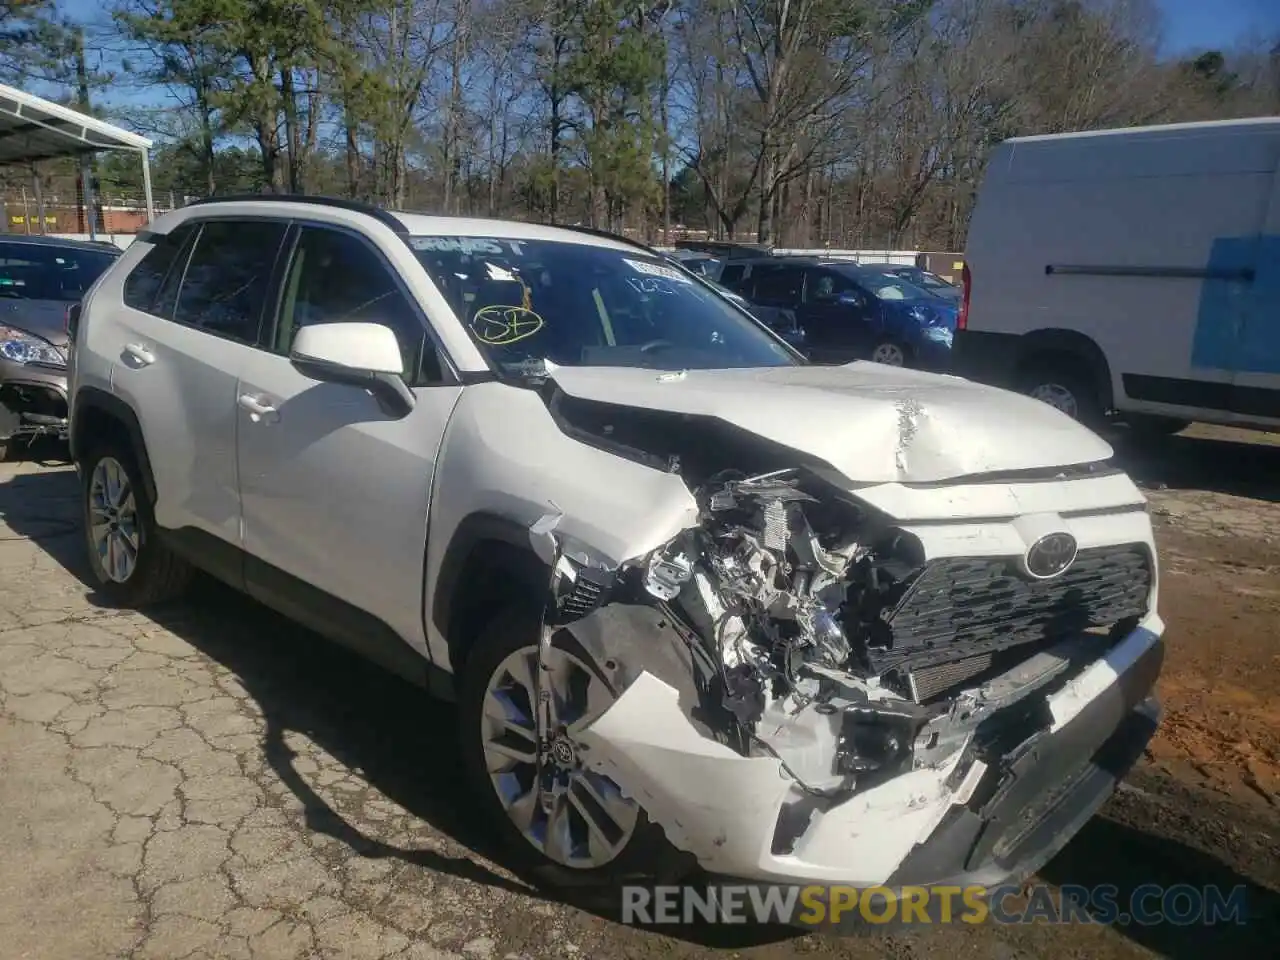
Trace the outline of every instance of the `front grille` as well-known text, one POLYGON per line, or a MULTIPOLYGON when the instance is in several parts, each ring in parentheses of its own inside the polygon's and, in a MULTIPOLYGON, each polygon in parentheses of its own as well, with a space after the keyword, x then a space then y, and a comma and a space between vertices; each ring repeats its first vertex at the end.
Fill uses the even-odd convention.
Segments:
POLYGON ((1020 576, 1016 558, 942 558, 927 562, 894 609, 884 617, 888 640, 869 649, 873 670, 886 670, 909 658, 913 668, 999 650, 1021 644, 1048 640, 1096 627, 1106 627, 1146 613, 1152 581, 1152 560, 1148 549, 1140 544, 1081 549, 1071 568, 1053 580, 1036 581, 1020 576))

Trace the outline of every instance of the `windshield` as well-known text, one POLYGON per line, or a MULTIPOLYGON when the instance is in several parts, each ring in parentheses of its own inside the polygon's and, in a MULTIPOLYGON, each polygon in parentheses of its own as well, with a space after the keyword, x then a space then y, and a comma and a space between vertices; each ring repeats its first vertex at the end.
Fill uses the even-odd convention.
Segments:
POLYGON ((78 301, 95 281, 118 257, 118 253, 31 243, 5 243, 0 250, 0 298, 29 300, 78 301))
POLYGON ((531 361, 546 360, 560 366, 627 366, 671 370, 794 365, 803 362, 777 339, 706 286, 656 256, 581 243, 496 237, 418 236, 410 239, 411 246, 471 335, 490 360, 512 373, 527 369, 531 361))
POLYGON ((911 282, 921 287, 933 289, 953 289, 954 285, 949 283, 938 276, 932 273, 925 271, 919 271, 906 277, 911 282))
POLYGON ((891 274, 876 274, 863 277, 862 281, 877 299, 894 301, 905 300, 931 299, 927 293, 919 288, 891 274))

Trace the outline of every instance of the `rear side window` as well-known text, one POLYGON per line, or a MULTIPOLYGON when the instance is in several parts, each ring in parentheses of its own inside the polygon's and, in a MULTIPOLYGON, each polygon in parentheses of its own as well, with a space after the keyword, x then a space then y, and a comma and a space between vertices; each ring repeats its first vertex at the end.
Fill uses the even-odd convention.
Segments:
POLYGON ((273 270, 287 227, 283 221, 251 220, 213 220, 204 223, 182 280, 174 316, 175 320, 219 336, 254 345, 258 340, 259 325, 273 270))
POLYGON ((125 279, 123 290, 123 300, 126 305, 140 311, 167 316, 168 311, 157 310, 156 301, 162 285, 196 228, 190 223, 180 225, 168 234, 158 238, 152 248, 133 269, 125 279))
POLYGON ((75 247, 63 247, 51 244, 19 243, 0 243, 0 299, 37 300, 68 302, 78 301, 88 289, 118 258, 118 253, 75 247))
POLYGON ((745 270, 745 265, 741 264, 726 264, 723 268, 718 281, 724 286, 736 291, 740 290, 741 284, 745 270))
POLYGON ((770 266, 754 270, 755 283, 754 296, 760 300, 786 304, 796 304, 800 303, 803 284, 803 273, 799 268, 791 267, 770 266))

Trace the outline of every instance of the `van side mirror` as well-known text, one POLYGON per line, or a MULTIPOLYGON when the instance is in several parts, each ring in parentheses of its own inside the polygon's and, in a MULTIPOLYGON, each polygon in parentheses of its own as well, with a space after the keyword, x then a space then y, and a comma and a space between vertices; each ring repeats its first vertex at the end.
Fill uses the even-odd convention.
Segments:
POLYGON ((365 322, 339 322, 306 326, 298 330, 290 351, 290 362, 300 372, 317 381, 339 383, 366 389, 376 398, 384 412, 397 418, 405 416, 415 407, 416 399, 403 378, 403 360, 396 334, 387 325, 365 322))

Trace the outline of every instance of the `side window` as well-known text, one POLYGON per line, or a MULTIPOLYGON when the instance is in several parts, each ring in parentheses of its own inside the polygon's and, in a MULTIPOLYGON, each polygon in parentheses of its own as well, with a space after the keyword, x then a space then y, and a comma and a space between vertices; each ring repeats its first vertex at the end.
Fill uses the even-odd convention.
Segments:
POLYGON ((852 289, 852 284, 844 278, 829 270, 810 270, 808 280, 807 299, 812 302, 820 302, 833 300, 843 293, 852 289))
POLYGON ((718 281, 724 286, 734 290, 739 290, 742 284, 745 268, 745 264, 725 264, 722 270, 718 281))
POLYGON ((427 385, 442 381, 440 361, 419 314, 401 288, 391 268, 365 241, 345 231, 303 226, 283 285, 281 308, 272 349, 287 356, 298 328, 309 325, 338 322, 368 322, 382 324, 394 330, 401 349, 403 372, 410 385, 427 385))
POLYGON ((760 271, 755 288, 755 298, 763 302, 782 305, 791 305, 798 304, 801 298, 803 274, 801 270, 795 267, 779 266, 760 271))
POLYGON ((174 319, 213 334, 249 344, 257 344, 260 319, 276 257, 288 226, 283 222, 252 220, 211 220, 204 222, 181 284, 174 319))
POLYGON ((175 264, 181 262, 179 256, 186 248, 196 228, 192 223, 183 223, 166 235, 158 238, 156 243, 126 277, 123 290, 124 303, 131 308, 168 317, 169 311, 160 312, 156 309, 157 299, 162 285, 175 264))

